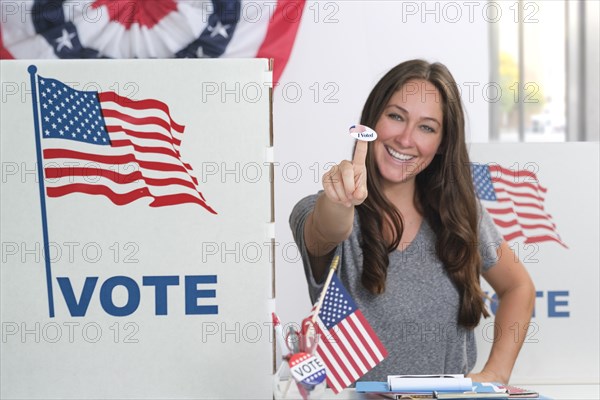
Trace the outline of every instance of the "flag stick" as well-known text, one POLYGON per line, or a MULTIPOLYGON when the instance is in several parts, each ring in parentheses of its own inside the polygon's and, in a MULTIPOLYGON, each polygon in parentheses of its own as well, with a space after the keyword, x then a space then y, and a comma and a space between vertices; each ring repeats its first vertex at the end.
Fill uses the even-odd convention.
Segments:
POLYGON ((314 313, 312 319, 313 327, 321 308, 324 301, 325 295, 332 278, 338 266, 339 262, 339 255, 336 255, 333 259, 329 269, 329 272, 327 277, 314 313))
MULTIPOLYGON (((339 263, 339 257, 340 256, 336 255, 331 262, 328 274, 318 302, 314 312, 311 320, 310 329, 314 330, 314 328, 318 314, 323 304, 326 292, 339 263)), ((294 378, 290 377, 283 394, 282 398, 285 399, 289 390, 291 383, 294 378)), ((309 335, 314 334, 314 331, 311 332, 307 331, 306 333, 302 327, 302 331, 304 335, 309 335)), ((300 390, 300 385, 298 382, 298 386, 300 390)))
POLYGON ((44 245, 44 253, 48 299, 49 315, 51 318, 55 317, 52 284, 52 279, 50 257, 48 233, 46 209, 45 196, 45 191, 41 145, 40 128, 38 115, 37 90, 36 77, 37 67, 31 64, 28 68, 31 80, 32 98, 33 112, 34 120, 37 157, 37 167, 40 192, 40 202, 42 221, 42 225, 44 245))

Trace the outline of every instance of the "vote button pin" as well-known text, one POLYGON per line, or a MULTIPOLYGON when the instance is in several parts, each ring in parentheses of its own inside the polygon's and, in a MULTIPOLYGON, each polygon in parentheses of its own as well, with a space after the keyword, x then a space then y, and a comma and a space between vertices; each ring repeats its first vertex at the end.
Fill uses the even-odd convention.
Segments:
POLYGON ((295 380, 306 387, 311 387, 324 381, 326 377, 326 371, 324 363, 317 357, 309 354, 301 352, 293 355, 289 361, 290 370, 295 380))

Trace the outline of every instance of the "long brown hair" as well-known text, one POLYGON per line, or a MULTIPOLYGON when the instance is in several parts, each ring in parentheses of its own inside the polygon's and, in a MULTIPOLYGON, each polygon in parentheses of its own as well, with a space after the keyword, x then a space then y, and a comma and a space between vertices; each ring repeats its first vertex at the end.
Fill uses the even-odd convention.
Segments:
MULTIPOLYGON (((361 118, 361 124, 374 127, 394 93, 411 80, 424 80, 432 83, 440 93, 443 113, 443 135, 439 150, 428 167, 416 176, 415 204, 436 235, 436 252, 452 281, 458 289, 460 295, 459 324, 468 328, 474 328, 479 322, 482 315, 489 316, 483 301, 484 296, 479 283, 479 275, 482 262, 478 249, 478 206, 474 192, 464 130, 465 120, 459 91, 453 76, 443 64, 435 63, 431 64, 422 60, 412 60, 400 64, 389 71, 374 87, 365 104, 361 118)), ((404 229, 401 212, 386 198, 382 190, 381 179, 370 145, 366 161, 368 180, 368 197, 357 209, 360 218, 363 240, 362 247, 364 259, 361 282, 371 293, 379 294, 384 292, 390 253, 398 247, 404 229), (385 240, 383 231, 392 231, 392 241, 385 240)))

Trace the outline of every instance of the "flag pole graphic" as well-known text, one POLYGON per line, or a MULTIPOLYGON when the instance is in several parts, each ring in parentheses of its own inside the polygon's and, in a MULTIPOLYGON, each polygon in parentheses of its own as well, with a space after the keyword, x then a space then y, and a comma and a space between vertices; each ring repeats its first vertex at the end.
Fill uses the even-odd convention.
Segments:
POLYGON ((36 77, 37 67, 31 64, 27 69, 30 75, 32 94, 32 101, 35 132, 38 178, 39 186, 40 200, 44 246, 44 255, 46 274, 47 291, 48 295, 49 316, 52 318, 55 317, 52 284, 51 265, 49 255, 49 246, 46 209, 45 196, 45 191, 41 144, 41 137, 38 113, 39 113, 38 106, 36 77))

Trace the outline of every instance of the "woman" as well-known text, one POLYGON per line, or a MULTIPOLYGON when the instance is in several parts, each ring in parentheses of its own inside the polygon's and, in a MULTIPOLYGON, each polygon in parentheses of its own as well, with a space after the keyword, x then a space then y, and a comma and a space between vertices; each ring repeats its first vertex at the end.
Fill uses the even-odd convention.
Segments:
POLYGON ((390 374, 414 374, 469 373, 473 380, 507 383, 524 338, 534 305, 535 291, 528 273, 496 230, 492 220, 475 197, 464 133, 464 115, 456 82, 445 66, 412 59, 397 66, 383 77, 368 96, 360 123, 374 128, 379 137, 373 142, 357 142, 352 161, 344 160, 322 177, 323 191, 300 201, 291 213, 290 223, 296 242, 301 250, 311 297, 314 303, 319 294, 334 253, 342 256, 338 275, 388 351, 388 357, 361 379, 384 381, 390 374), (480 275, 490 283, 499 299, 495 322, 495 338, 489 358, 482 371, 471 374, 476 358, 474 330, 482 316, 488 316, 479 279, 480 275))

